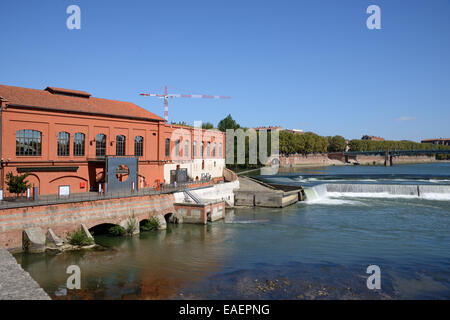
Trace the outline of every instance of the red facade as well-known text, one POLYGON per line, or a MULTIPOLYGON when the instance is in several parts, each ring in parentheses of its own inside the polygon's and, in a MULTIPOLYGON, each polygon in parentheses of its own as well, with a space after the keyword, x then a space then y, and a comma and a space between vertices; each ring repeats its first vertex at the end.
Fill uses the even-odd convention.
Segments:
POLYGON ((222 146, 222 152, 203 153, 203 157, 209 161, 223 159, 225 155, 224 148, 224 134, 217 131, 206 131, 192 128, 169 125, 160 117, 132 103, 96 98, 85 92, 50 87, 43 90, 30 89, 0 85, 1 161, 1 188, 7 197, 6 176, 8 172, 18 173, 29 172, 28 183, 39 188, 39 194, 57 194, 61 185, 70 186, 70 192, 86 192, 96 189, 105 178, 105 156, 137 156, 139 161, 139 187, 153 187, 157 180, 165 181, 164 166, 177 162, 185 163, 202 157, 200 147, 203 141, 205 151, 208 142, 212 143, 217 142, 216 147, 222 146), (170 153, 166 153, 166 139, 169 139, 170 153), (174 148, 181 143, 183 147, 176 154, 174 148), (189 151, 183 153, 187 141, 189 151), (194 151, 194 146, 199 149, 194 151))

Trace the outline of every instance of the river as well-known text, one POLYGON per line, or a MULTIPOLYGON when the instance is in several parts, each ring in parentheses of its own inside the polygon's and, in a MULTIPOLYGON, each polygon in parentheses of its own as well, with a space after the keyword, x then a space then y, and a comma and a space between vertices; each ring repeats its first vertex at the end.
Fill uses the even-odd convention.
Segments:
POLYGON ((146 232, 132 238, 116 238, 104 235, 96 236, 96 242, 104 246, 104 250, 76 252, 14 255, 18 261, 53 299, 450 299, 450 163, 427 164, 401 165, 392 167, 370 166, 333 166, 320 168, 298 169, 263 178, 268 181, 306 186, 309 200, 283 209, 250 208, 228 209, 226 220, 204 225, 169 225, 166 231, 146 232), (77 264, 81 270, 81 290, 66 290, 66 267, 77 264), (381 272, 381 290, 371 290, 366 286, 368 265, 377 265, 381 272))

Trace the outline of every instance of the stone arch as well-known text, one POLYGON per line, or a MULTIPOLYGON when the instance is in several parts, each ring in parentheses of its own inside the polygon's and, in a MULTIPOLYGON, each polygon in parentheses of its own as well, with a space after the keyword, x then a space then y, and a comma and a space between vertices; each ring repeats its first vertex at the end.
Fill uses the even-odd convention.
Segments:
POLYGON ((104 223, 99 223, 92 226, 88 229, 90 233, 94 236, 107 234, 109 233, 108 230, 112 227, 118 225, 110 222, 102 222, 104 223))
POLYGON ((38 187, 40 192, 40 180, 39 176, 33 173, 29 173, 28 177, 26 178, 26 182, 28 182, 31 188, 32 187, 38 187))
POLYGON ((59 180, 66 178, 72 178, 81 180, 85 182, 89 181, 88 180, 82 177, 78 176, 70 175, 66 175, 68 176, 62 176, 54 179, 49 182, 49 183, 53 183, 59 180))

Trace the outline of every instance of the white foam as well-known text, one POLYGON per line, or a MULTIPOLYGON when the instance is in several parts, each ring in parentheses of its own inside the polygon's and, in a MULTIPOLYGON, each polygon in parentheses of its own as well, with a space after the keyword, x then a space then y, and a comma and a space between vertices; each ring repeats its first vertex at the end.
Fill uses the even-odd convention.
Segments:
POLYGON ((423 194, 419 197, 427 200, 433 200, 446 201, 450 201, 450 194, 442 193, 425 193, 423 194))
POLYGON ((407 198, 409 199, 414 198, 418 198, 417 196, 413 195, 392 194, 385 192, 372 193, 366 192, 329 192, 328 195, 334 197, 344 197, 365 198, 407 198))

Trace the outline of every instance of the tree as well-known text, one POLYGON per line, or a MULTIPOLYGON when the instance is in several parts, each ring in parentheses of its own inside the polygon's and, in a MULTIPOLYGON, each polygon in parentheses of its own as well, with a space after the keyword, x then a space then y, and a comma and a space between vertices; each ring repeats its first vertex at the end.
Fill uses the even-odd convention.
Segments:
POLYGON ((218 124, 218 129, 223 132, 226 132, 227 129, 233 129, 235 130, 240 128, 240 126, 232 117, 230 113, 228 116, 221 120, 218 124))
POLYGON ((29 175, 30 174, 26 173, 22 175, 15 175, 11 172, 9 172, 6 177, 7 179, 6 184, 7 182, 8 187, 8 191, 17 195, 26 192, 29 186, 28 182, 24 181, 29 175))
POLYGON ((208 122, 202 124, 202 129, 213 129, 214 127, 214 125, 212 123, 208 122))
POLYGON ((328 151, 331 152, 341 152, 345 151, 347 144, 345 138, 339 135, 334 136, 329 139, 328 151))

